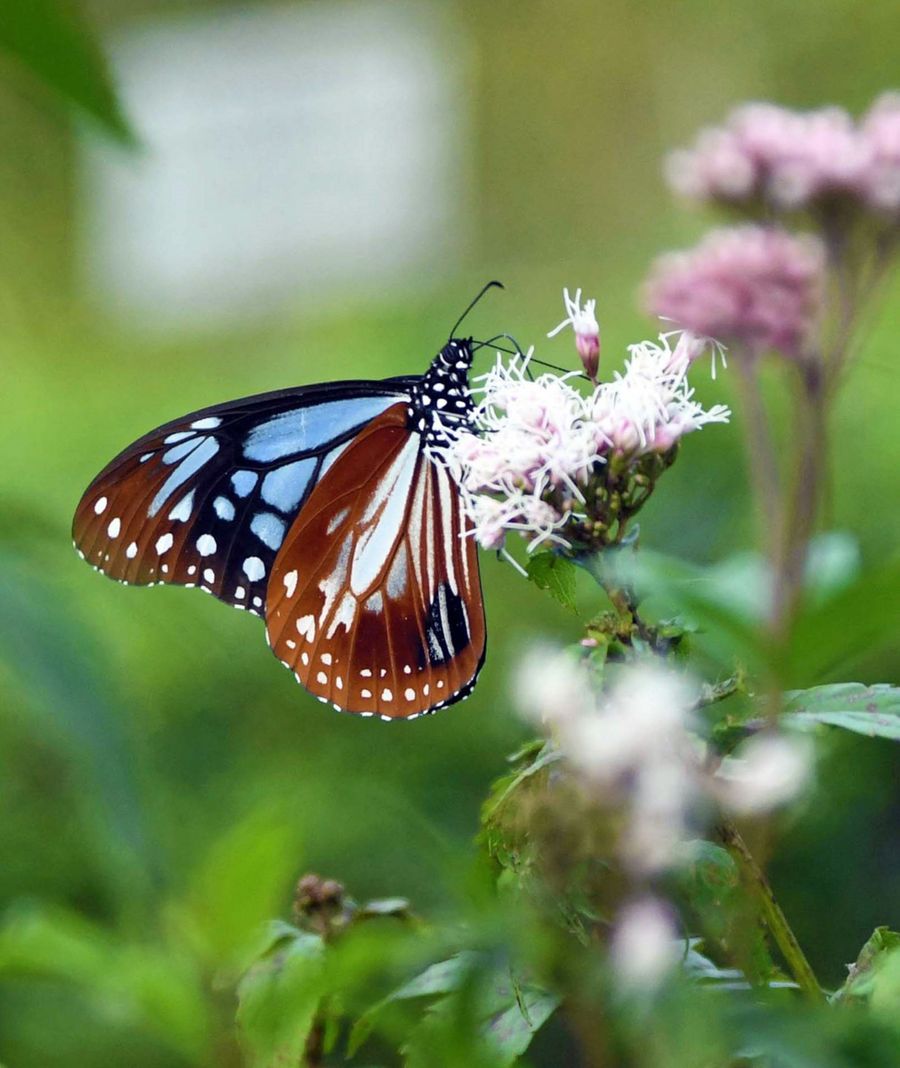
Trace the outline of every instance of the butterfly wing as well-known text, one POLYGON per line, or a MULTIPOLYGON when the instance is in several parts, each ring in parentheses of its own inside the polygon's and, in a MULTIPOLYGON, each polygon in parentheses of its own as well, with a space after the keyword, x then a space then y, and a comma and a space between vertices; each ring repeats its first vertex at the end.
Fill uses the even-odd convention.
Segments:
POLYGON ((200 587, 236 607, 263 614, 266 585, 284 535, 318 480, 365 424, 399 401, 406 401, 412 380, 395 379, 382 382, 334 383, 265 394, 196 412, 158 428, 129 446, 96 477, 82 497, 74 518, 73 535, 77 551, 98 570, 124 583, 143 585, 166 583, 200 587))
POLYGON ((351 442, 341 460, 321 478, 289 531, 276 558, 268 588, 266 617, 269 646, 310 692, 343 710, 386 718, 413 718, 464 698, 473 687, 485 654, 485 626, 476 547, 468 531, 459 495, 446 470, 426 457, 419 434, 408 429, 406 404, 395 404, 375 419, 351 442))

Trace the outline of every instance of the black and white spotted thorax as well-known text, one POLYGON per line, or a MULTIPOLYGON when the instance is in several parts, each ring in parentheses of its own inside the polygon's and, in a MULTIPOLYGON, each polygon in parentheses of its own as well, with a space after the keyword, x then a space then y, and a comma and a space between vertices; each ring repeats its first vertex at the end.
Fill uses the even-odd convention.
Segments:
POLYGON ((433 448, 446 445, 456 432, 469 425, 474 408, 468 378, 473 358, 472 339, 452 339, 436 356, 427 372, 412 389, 408 413, 411 429, 422 435, 425 444, 433 448))

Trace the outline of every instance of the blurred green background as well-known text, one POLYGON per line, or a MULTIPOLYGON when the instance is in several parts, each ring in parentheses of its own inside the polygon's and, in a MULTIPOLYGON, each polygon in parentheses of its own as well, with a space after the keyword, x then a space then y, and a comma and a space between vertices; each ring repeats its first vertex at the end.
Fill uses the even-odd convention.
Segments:
MULTIPOLYGON (((200 315, 156 315, 140 304, 140 256, 129 262, 128 236, 98 168, 143 166, 156 149, 142 122, 156 106, 132 79, 122 107, 139 147, 119 143, 69 95, 111 118, 111 102, 91 84, 91 49, 112 49, 114 77, 129 78, 121 42, 149 26, 198 41, 236 10, 223 3, 103 0, 62 8, 83 23, 60 41, 46 33, 54 5, 5 0, 25 34, 0 57, 0 343, 3 395, 0 454, 0 905, 35 935, 0 945, 0 1062, 9 1067, 227 1064, 228 994, 204 983, 180 997, 168 978, 182 938, 213 959, 224 927, 288 912, 292 880, 310 868, 340 879, 358 896, 404 894, 430 917, 450 911, 463 897, 479 803, 525 731, 504 695, 517 658, 535 636, 576 640, 580 623, 487 554, 482 558, 490 650, 480 685, 468 702, 416 723, 388 725, 326 711, 294 684, 267 651, 259 621, 181 589, 124 589, 90 572, 70 549, 70 515, 89 480, 123 445, 158 423, 218 400, 329 378, 386 376, 423 370, 463 307, 488 277, 504 281, 469 320, 476 335, 509 331, 556 363, 573 360, 565 339, 540 343, 561 316, 560 288, 579 286, 598 298, 606 373, 621 364, 625 345, 656 330, 640 316, 635 293, 653 255, 694 240, 710 222, 673 203, 661 182, 661 156, 743 99, 763 98, 802 108, 832 101, 858 112, 897 77, 900 6, 840 0, 741 3, 507 2, 248 4, 241 12, 287 15, 326 17, 332 32, 369 18, 419 26, 424 69, 446 73, 444 96, 424 93, 420 144, 380 143, 367 149, 389 188, 391 153, 426 154, 447 137, 450 182, 435 186, 426 172, 415 192, 436 228, 411 242, 403 210, 362 253, 351 235, 328 250, 328 279, 316 280, 316 255, 264 246, 235 285, 251 285, 251 297, 205 304, 200 315), (115 290, 116 272, 137 271, 131 290, 115 290), (106 985, 90 979, 116 959, 106 985), (122 262, 102 258, 120 240, 122 262), (391 241, 413 252, 394 258, 391 241)), ((784 829, 771 870, 786 910, 823 980, 835 984, 875 924, 897 920, 898 871, 884 844, 899 812, 892 754, 881 743, 850 737, 830 740, 814 801, 784 829)), ((864 565, 897 550, 898 286, 893 284, 848 379, 835 422, 828 522, 857 536, 864 565)), ((737 420, 692 438, 641 519, 645 545, 706 562, 754 544, 737 420)), ((330 139, 295 142, 283 121, 242 166, 244 223, 254 232, 254 200, 291 187, 271 183, 286 157, 324 154, 326 177, 330 139)), ((181 180, 202 188, 217 160, 192 149, 188 124, 168 197, 177 206, 181 180)), ((347 143, 391 124, 357 127, 356 81, 340 72, 347 143)), ((860 681, 897 681, 900 651, 859 665, 860 681)), ((174 54, 158 46, 140 59, 165 88, 174 54)), ((713 384, 701 369, 695 382, 704 401, 732 399, 727 373, 713 384)), ((209 129, 216 130, 218 83, 204 74, 198 63, 209 129)), ((242 121, 254 129, 269 122, 272 102, 249 100, 242 121)), ((268 57, 262 43, 244 59, 264 81, 268 57)), ((194 101, 178 98, 170 123, 191 112, 194 101)))

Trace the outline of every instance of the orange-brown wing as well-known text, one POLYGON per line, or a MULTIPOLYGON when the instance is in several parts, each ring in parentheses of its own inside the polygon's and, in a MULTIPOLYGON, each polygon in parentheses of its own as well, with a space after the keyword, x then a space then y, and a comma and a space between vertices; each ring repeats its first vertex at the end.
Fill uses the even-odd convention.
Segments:
POLYGON ((476 546, 471 537, 456 486, 445 469, 431 461, 423 451, 421 436, 408 428, 406 404, 393 405, 354 439, 338 463, 322 477, 291 527, 276 558, 267 589, 266 616, 268 641, 276 656, 291 669, 303 686, 338 709, 387 719, 412 718, 460 700, 471 692, 485 655, 485 627, 476 546))

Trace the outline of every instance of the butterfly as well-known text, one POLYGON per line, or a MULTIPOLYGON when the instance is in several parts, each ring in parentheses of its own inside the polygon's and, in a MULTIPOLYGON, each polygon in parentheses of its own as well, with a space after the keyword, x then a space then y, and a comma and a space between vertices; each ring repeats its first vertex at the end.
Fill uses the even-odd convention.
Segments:
POLYGON ((308 691, 337 709, 388 720, 411 719, 457 702, 471 693, 485 657, 486 631, 476 546, 456 482, 431 451, 468 421, 474 408, 467 379, 476 346, 472 339, 453 338, 459 322, 424 374, 369 381, 330 382, 266 393, 200 410, 157 428, 128 446, 93 479, 77 507, 72 531, 76 550, 95 569, 125 584, 196 586, 235 607, 263 617, 271 650, 308 691))

